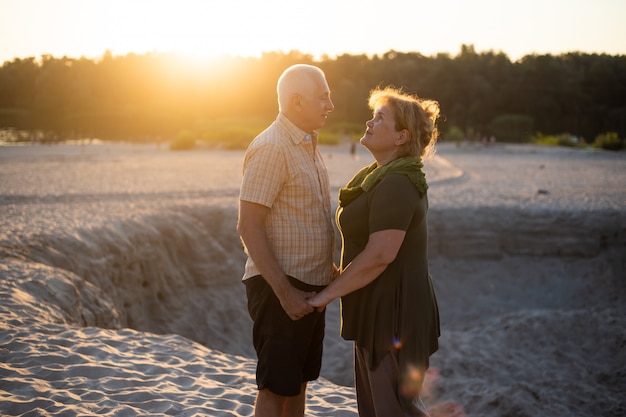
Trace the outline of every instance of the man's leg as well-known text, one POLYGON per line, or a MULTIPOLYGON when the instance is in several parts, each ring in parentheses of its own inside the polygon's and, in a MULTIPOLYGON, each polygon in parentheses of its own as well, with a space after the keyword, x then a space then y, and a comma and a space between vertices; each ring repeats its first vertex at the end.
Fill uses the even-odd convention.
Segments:
POLYGON ((303 417, 304 415, 306 399, 306 393, 307 383, 303 383, 301 387, 300 394, 295 397, 287 397, 284 405, 282 417, 303 417))
POLYGON ((255 417, 303 417, 304 415, 306 394, 306 383, 302 385, 300 393, 298 396, 290 397, 281 396, 273 393, 267 389, 261 389, 258 393, 255 405, 255 417))
POLYGON ((263 389, 258 392, 257 397, 255 405, 255 417, 274 417, 282 415, 282 410, 285 397, 279 396, 273 393, 267 389, 263 389))

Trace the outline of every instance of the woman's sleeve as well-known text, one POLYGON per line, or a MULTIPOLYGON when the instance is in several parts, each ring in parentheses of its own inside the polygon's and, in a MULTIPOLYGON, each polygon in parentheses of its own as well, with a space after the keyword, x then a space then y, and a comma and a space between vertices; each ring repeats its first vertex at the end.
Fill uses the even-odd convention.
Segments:
POLYGON ((408 230, 410 224, 417 215, 420 221, 425 216, 426 210, 426 204, 416 187, 406 175, 398 174, 389 174, 371 191, 370 204, 370 216, 369 220, 370 234, 374 232, 393 229, 396 230, 408 230))

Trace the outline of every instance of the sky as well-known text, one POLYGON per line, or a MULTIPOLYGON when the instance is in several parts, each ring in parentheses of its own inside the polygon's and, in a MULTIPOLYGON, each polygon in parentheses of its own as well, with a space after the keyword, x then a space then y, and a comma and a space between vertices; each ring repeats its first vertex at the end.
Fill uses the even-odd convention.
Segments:
POLYGON ((108 50, 115 55, 154 52, 178 52, 199 57, 240 56, 259 56, 264 52, 297 50, 315 57, 354 54, 380 55, 391 50, 401 52, 418 52, 429 57, 444 52, 456 56, 463 45, 473 45, 476 52, 504 52, 513 62, 528 54, 559 54, 568 52, 601 53, 626 56, 626 0, 370 0, 172 0, 0 0, 0 64, 14 59, 47 56, 98 59, 108 50))

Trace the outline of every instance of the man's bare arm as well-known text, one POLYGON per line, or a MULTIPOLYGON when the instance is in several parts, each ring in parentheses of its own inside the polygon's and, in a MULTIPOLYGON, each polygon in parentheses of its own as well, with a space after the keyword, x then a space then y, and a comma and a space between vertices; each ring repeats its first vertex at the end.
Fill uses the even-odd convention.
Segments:
POLYGON ((291 319, 296 320, 313 311, 313 307, 305 299, 312 294, 303 292, 292 286, 271 248, 265 229, 265 221, 270 212, 270 208, 262 205, 245 201, 240 201, 238 225, 237 230, 250 256, 266 281, 271 287, 280 301, 283 308, 291 319))

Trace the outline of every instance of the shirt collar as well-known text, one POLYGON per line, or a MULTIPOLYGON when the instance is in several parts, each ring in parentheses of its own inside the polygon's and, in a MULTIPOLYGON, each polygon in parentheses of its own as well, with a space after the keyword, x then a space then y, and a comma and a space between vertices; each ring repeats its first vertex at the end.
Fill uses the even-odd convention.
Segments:
POLYGON ((284 127, 288 132, 290 137, 294 144, 299 144, 303 142, 311 142, 313 138, 317 138, 318 134, 316 130, 311 133, 308 133, 299 128, 282 113, 279 114, 276 120, 278 124, 284 127))

